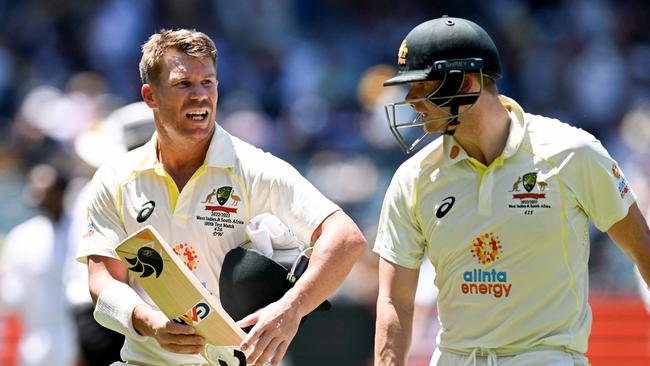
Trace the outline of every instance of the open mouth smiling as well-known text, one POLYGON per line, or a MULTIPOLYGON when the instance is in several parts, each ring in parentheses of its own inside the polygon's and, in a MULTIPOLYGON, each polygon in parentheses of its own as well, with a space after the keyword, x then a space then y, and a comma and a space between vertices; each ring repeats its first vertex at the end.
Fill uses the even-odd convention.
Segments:
POLYGON ((194 111, 186 113, 186 117, 191 120, 196 121, 202 121, 208 118, 209 113, 208 110, 203 110, 199 111, 194 111))

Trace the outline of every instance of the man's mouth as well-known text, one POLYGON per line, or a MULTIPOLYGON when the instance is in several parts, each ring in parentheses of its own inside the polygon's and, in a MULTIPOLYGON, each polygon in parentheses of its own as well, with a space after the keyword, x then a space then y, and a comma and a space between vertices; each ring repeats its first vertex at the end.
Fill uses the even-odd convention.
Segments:
POLYGON ((202 121, 208 118, 209 113, 207 109, 203 109, 205 110, 199 110, 193 111, 186 113, 186 117, 189 119, 196 121, 202 121))

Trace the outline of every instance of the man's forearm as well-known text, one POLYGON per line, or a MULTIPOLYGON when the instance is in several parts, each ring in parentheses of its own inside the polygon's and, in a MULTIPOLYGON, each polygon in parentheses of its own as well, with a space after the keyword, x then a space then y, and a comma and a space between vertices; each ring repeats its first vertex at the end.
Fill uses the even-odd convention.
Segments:
POLYGON ((291 299, 303 316, 311 312, 338 288, 349 273, 356 261, 366 248, 366 242, 363 236, 351 219, 341 212, 337 212, 328 219, 327 224, 315 244, 314 251, 310 260, 309 266, 303 275, 293 288, 287 292, 286 297, 291 299))
POLYGON ((387 297, 383 299, 379 298, 377 304, 377 314, 375 340, 375 366, 405 366, 411 341, 411 337, 413 310, 398 309, 387 297))

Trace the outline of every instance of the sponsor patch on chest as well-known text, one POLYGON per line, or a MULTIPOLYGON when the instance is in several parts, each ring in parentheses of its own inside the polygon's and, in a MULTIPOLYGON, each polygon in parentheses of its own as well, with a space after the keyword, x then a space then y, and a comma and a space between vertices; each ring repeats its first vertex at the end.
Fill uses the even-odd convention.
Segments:
POLYGON ((462 281, 460 285, 460 290, 463 295, 479 295, 492 296, 496 298, 509 297, 513 285, 508 280, 508 276, 507 271, 498 269, 492 266, 501 259, 503 252, 503 246, 497 235, 491 232, 487 232, 478 236, 473 240, 469 251, 476 260, 479 267, 471 269, 462 273, 462 281), (490 266, 490 268, 485 267, 490 266))

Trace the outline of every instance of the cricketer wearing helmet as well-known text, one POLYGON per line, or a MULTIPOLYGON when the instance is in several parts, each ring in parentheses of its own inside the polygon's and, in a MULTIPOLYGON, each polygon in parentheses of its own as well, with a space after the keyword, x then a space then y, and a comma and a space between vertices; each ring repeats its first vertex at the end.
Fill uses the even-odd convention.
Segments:
POLYGON ((404 151, 413 155, 398 168, 387 191, 383 204, 374 251, 380 255, 375 350, 375 365, 405 365, 410 343, 414 296, 421 262, 429 259, 436 269, 435 285, 440 289, 437 302, 441 330, 431 365, 489 365, 530 366, 589 365, 585 355, 591 324, 591 312, 588 302, 589 219, 600 230, 608 233, 615 243, 636 263, 645 282, 650 280, 650 231, 636 204, 636 197, 618 164, 595 137, 582 130, 553 119, 527 113, 514 100, 498 94, 495 82, 502 75, 498 51, 489 35, 479 25, 461 18, 444 17, 419 24, 407 35, 398 50, 398 74, 384 84, 408 86, 407 100, 385 106, 390 127, 404 151), (399 108, 412 108, 418 115, 412 120, 398 122, 399 108), (410 143, 404 130, 414 126, 425 134, 410 143), (439 132, 441 136, 429 142, 439 132))
POLYGON ((432 136, 431 122, 444 121, 437 129, 443 133, 453 135, 459 123, 460 107, 471 107, 476 103, 484 86, 484 80, 490 82, 501 78, 501 65, 498 52, 492 40, 484 30, 474 23, 461 20, 458 24, 455 18, 443 18, 424 23, 415 28, 401 43, 398 54, 398 75, 384 82, 384 86, 389 86, 433 80, 439 81, 434 89, 423 95, 400 102, 392 103, 385 106, 390 128, 402 149, 407 153, 413 152, 432 136), (415 119, 404 121, 398 121, 399 116, 405 114, 397 112, 403 108, 409 108, 416 103, 430 103, 431 107, 439 111, 447 111, 441 115, 433 116, 419 111, 415 119), (411 143, 407 142, 401 131, 412 126, 425 126, 425 134, 411 143), (473 73, 477 75, 480 88, 474 91, 464 91, 461 87, 467 73, 473 73))

